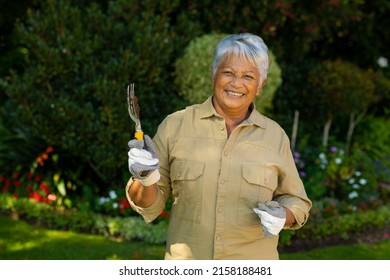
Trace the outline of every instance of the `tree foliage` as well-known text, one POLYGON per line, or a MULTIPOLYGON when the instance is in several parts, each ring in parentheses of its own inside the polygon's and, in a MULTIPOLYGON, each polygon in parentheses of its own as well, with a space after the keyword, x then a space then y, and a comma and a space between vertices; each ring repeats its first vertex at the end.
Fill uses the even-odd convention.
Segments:
POLYGON ((16 108, 17 118, 51 145, 60 146, 71 155, 81 159, 102 179, 106 182, 117 180, 121 170, 126 170, 126 156, 127 144, 134 131, 133 125, 128 115, 126 99, 126 87, 129 82, 135 82, 135 89, 140 101, 143 124, 146 133, 153 135, 155 127, 166 113, 174 110, 176 103, 168 102, 170 91, 169 85, 172 78, 170 63, 187 37, 182 31, 194 30, 191 35, 196 34, 196 24, 189 22, 181 23, 180 14, 175 20, 178 25, 174 25, 170 16, 178 2, 134 1, 120 1, 109 2, 107 10, 94 3, 81 7, 75 6, 66 1, 48 1, 41 10, 29 10, 26 21, 18 23, 17 30, 20 40, 27 51, 23 71, 12 71, 10 75, 2 80, 2 85, 9 99, 16 108))
MULTIPOLYGON (((378 58, 389 59, 389 33, 385 27, 389 25, 390 2, 385 0, 370 1, 366 0, 317 0, 309 1, 287 0, 273 1, 263 0, 246 2, 232 0, 227 3, 219 0, 183 1, 124 0, 64 1, 0 1, 1 13, 0 60, 0 105, 9 112, 7 124, 12 123, 34 139, 41 139, 46 143, 57 147, 70 158, 75 159, 69 168, 80 165, 98 175, 105 183, 117 180, 123 185, 120 174, 128 175, 126 165, 127 142, 134 132, 133 125, 127 115, 125 97, 127 84, 133 81, 140 101, 142 123, 146 133, 153 135, 159 122, 169 113, 184 106, 188 102, 175 82, 175 60, 185 56, 185 48, 192 39, 208 34, 224 34, 242 32, 252 32, 262 37, 274 54, 281 69, 283 83, 278 88, 273 99, 272 117, 288 130, 295 110, 300 112, 299 134, 316 138, 319 126, 323 124, 328 109, 308 81, 309 74, 325 60, 336 61, 340 58, 363 69, 370 69, 375 85, 375 94, 383 99, 367 112, 382 117, 388 116, 389 84, 390 71, 388 66, 379 66, 378 58)), ((345 130, 344 121, 334 123, 334 129, 345 130)), ((202 53, 193 61, 193 65, 205 57, 206 52, 202 53)), ((352 107, 361 109, 364 104, 355 104, 353 99, 352 107)))
POLYGON ((354 129, 355 123, 357 124, 355 116, 359 115, 362 117, 367 111, 369 106, 377 100, 375 93, 375 86, 370 74, 353 64, 339 60, 334 61, 325 61, 309 73, 309 82, 313 92, 320 101, 320 105, 324 108, 326 122, 325 127, 323 145, 327 146, 327 138, 332 121, 339 117, 346 116, 350 116, 350 129, 354 129))

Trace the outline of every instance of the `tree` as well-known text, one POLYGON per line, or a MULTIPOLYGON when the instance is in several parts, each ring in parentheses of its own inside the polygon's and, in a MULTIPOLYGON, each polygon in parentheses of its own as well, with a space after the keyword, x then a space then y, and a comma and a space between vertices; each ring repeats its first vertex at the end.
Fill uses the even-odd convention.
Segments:
POLYGON ((171 61, 190 37, 198 32, 196 23, 189 22, 176 11, 177 2, 133 1, 122 0, 109 2, 106 10, 94 2, 88 5, 76 6, 67 1, 48 1, 41 9, 28 11, 27 18, 17 24, 18 37, 25 50, 24 68, 19 71, 12 70, 10 75, 3 77, 1 84, 20 122, 51 145, 59 147, 75 159, 73 167, 83 166, 91 170, 95 177, 102 181, 104 186, 117 183, 123 185, 121 174, 127 171, 126 150, 135 128, 128 115, 126 99, 126 88, 129 82, 135 82, 135 90, 141 105, 141 115, 145 132, 153 136, 157 125, 163 116, 173 111, 177 103, 169 86, 172 80, 171 61), (171 16, 175 12, 174 25, 171 16))
POLYGON ((313 90, 317 95, 321 101, 322 105, 325 109, 326 114, 325 116, 326 120, 323 133, 323 146, 327 146, 330 127, 333 121, 338 117, 345 115, 349 115, 349 126, 347 134, 346 147, 346 152, 348 152, 353 131, 357 125, 366 113, 369 106, 376 100, 375 87, 370 75, 367 72, 352 64, 341 60, 334 61, 325 61, 310 73, 309 78, 310 83, 313 90))

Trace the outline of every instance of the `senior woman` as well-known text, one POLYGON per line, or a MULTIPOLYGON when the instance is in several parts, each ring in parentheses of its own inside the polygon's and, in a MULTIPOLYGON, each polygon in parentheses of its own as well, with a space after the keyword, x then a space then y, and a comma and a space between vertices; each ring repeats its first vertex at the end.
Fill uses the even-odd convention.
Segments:
POLYGON ((213 94, 202 104, 193 105, 167 116, 160 125, 153 141, 146 134, 143 141, 133 140, 129 141, 129 169, 133 176, 126 186, 127 197, 133 209, 143 216, 145 222, 150 222, 157 218, 164 208, 168 198, 172 193, 173 203, 167 237, 165 259, 279 259, 277 248, 279 232, 283 229, 297 229, 303 226, 308 218, 311 202, 307 196, 302 182, 299 177, 292 155, 288 137, 278 124, 256 111, 253 102, 266 82, 269 63, 267 47, 261 38, 252 34, 244 33, 230 35, 220 41, 215 50, 211 70, 211 79, 213 94))

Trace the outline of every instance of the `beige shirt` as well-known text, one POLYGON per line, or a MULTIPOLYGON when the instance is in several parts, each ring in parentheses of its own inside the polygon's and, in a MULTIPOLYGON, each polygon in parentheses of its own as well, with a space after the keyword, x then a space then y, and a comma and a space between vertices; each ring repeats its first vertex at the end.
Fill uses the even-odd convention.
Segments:
MULTIPOLYGON (((132 207, 143 216, 146 222, 154 220, 161 212, 169 195, 173 194, 173 204, 167 236, 166 259, 278 259, 277 243, 278 237, 264 238, 259 218, 252 209, 259 203, 274 200, 291 210, 297 222, 290 228, 298 230, 307 220, 311 205, 298 174, 291 152, 288 137, 278 124, 253 109, 250 116, 235 129, 228 138, 224 120, 215 110, 210 97, 202 104, 194 105, 170 115, 161 123, 153 140, 159 158, 161 178, 158 184, 160 192, 154 204, 147 208, 139 208, 129 199, 132 207)), ((131 179, 127 187, 131 186, 131 179)))

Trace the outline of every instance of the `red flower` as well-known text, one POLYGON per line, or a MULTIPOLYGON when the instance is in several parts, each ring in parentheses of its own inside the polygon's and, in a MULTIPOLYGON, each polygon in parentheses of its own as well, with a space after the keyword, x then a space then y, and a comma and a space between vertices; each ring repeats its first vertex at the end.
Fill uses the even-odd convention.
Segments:
POLYGON ((40 182, 41 179, 40 176, 36 176, 35 179, 36 182, 40 182))
POLYGON ((29 198, 31 198, 36 201, 39 202, 43 201, 43 197, 36 191, 33 192, 29 194, 29 198))
POLYGON ((119 202, 119 206, 120 210, 123 210, 130 207, 130 205, 127 199, 125 198, 120 198, 118 200, 119 202))
POLYGON ((42 166, 44 165, 43 159, 40 157, 39 156, 36 160, 37 163, 42 166))
POLYGON ((28 180, 29 179, 32 179, 34 175, 33 173, 29 172, 27 175, 28 180))
POLYGON ((14 184, 15 187, 19 187, 21 185, 21 181, 15 181, 14 184))
POLYGON ((20 177, 20 173, 14 173, 13 176, 15 179, 19 178, 20 177))
POLYGON ((50 191, 46 184, 44 183, 43 182, 40 186, 40 189, 44 191, 47 195, 51 192, 50 191))
POLYGON ((32 186, 30 185, 29 184, 26 188, 27 191, 30 192, 32 191, 32 186))
POLYGON ((46 149, 46 153, 50 153, 54 151, 54 148, 52 146, 48 146, 46 149))
POLYGON ((13 194, 13 196, 15 199, 19 198, 19 194, 13 194))

